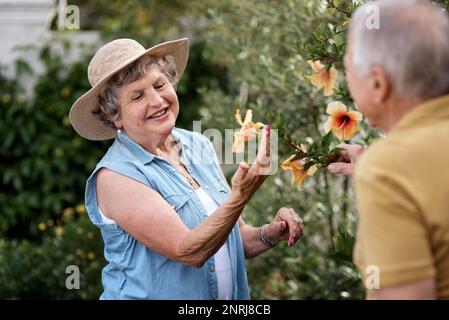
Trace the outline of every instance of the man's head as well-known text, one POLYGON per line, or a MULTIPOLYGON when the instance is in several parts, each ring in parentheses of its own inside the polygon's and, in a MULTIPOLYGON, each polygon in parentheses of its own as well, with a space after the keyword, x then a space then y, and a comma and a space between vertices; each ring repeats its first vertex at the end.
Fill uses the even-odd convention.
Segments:
POLYGON ((449 16, 439 7, 423 0, 382 0, 369 2, 357 9, 353 16, 350 26, 347 51, 344 60, 346 69, 349 88, 354 99, 360 110, 364 113, 370 124, 386 131, 409 110, 419 102, 443 95, 449 94, 449 16), (378 25, 372 22, 377 19, 378 25))

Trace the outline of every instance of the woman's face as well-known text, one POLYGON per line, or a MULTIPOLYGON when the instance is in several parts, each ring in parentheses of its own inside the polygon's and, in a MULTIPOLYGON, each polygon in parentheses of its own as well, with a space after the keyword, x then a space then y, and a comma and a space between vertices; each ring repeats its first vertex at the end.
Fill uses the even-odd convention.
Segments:
POLYGON ((143 78, 117 89, 117 97, 120 103, 121 109, 121 116, 119 120, 114 121, 116 127, 124 131, 137 142, 143 142, 149 139, 168 135, 174 127, 179 111, 179 106, 177 96, 174 88, 165 75, 156 67, 151 67, 143 78))

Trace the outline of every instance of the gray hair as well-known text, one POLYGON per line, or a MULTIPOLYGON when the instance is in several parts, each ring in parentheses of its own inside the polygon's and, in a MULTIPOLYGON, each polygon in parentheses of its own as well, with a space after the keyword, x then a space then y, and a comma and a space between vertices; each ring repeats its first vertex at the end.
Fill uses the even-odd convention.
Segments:
POLYGON ((176 85, 178 79, 178 75, 174 59, 171 55, 161 56, 149 56, 147 55, 140 58, 125 68, 121 70, 112 77, 101 90, 98 98, 99 110, 96 112, 105 125, 112 128, 117 129, 114 123, 116 120, 120 119, 120 104, 116 93, 117 89, 135 81, 142 79, 150 69, 156 67, 167 77, 171 84, 176 85))
POLYGON ((373 65, 378 65, 384 69, 390 77, 396 93, 403 96, 428 99, 449 93, 449 18, 446 12, 440 7, 428 1, 420 0, 381 0, 367 2, 356 10, 350 25, 350 32, 353 43, 353 62, 359 74, 366 74, 373 65), (367 20, 377 12, 379 21, 377 28, 367 20))

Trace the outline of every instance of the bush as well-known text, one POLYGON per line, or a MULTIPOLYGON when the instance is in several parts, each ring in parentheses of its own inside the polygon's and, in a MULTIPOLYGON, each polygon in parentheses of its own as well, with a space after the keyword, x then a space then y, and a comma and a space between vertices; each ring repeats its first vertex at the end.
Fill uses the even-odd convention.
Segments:
POLYGON ((55 221, 51 220, 38 223, 37 227, 43 238, 42 243, 36 243, 26 240, 0 241, 0 297, 4 299, 97 299, 102 292, 101 279, 101 270, 106 262, 103 257, 103 243, 100 232, 91 222, 87 216, 83 204, 74 208, 70 207, 65 209, 59 220, 55 221), (72 273, 66 273, 66 268, 71 265, 79 267, 80 277, 80 289, 69 290, 66 286, 66 279, 72 273))
MULTIPOLYGON (((198 8, 207 12, 205 36, 208 40, 208 50, 206 54, 215 62, 227 66, 230 80, 229 90, 204 90, 202 114, 206 122, 205 127, 236 128, 234 113, 235 108, 252 109, 254 121, 272 123, 281 113, 286 121, 284 125, 292 136, 299 139, 311 138, 316 141, 323 135, 322 127, 326 118, 325 112, 327 103, 341 98, 342 94, 327 98, 313 88, 304 75, 313 73, 306 62, 314 52, 305 50, 304 45, 314 43, 313 31, 324 25, 338 25, 345 19, 344 15, 336 11, 326 11, 320 1, 292 0, 277 2, 262 2, 231 0, 224 0, 211 7, 204 1, 204 7, 198 8)), ((293 207, 303 217, 305 224, 305 234, 295 247, 289 248, 284 244, 248 262, 248 273, 252 297, 256 299, 355 299, 363 297, 359 275, 352 262, 352 251, 356 221, 355 208, 352 202, 350 183, 347 179, 333 177, 323 170, 307 180, 301 193, 289 186, 290 173, 279 172, 268 179, 245 209, 243 216, 247 222, 257 226, 269 222, 281 206, 293 207)), ((279 151, 281 161, 291 154, 290 148, 280 142, 279 151)), ((344 37, 333 39, 340 55, 345 42, 344 37)), ((368 140, 372 133, 364 130, 362 137, 368 140)))

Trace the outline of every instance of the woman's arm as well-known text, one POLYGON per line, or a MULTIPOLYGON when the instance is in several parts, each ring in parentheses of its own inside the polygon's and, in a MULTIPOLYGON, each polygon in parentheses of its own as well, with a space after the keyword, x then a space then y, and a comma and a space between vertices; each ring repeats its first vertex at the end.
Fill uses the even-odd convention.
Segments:
POLYGON ((192 230, 188 229, 174 209, 166 202, 158 192, 141 183, 113 171, 104 168, 99 171, 97 178, 97 194, 100 208, 104 214, 112 219, 132 236, 150 249, 169 258, 188 265, 199 267, 203 265, 205 261, 219 249, 226 240, 233 226, 237 220, 244 206, 245 202, 231 194, 230 198, 219 207, 214 214, 209 217, 196 228, 192 230))
MULTIPOLYGON (((278 211, 274 219, 270 224, 259 227, 254 227, 245 223, 244 219, 240 216, 238 219, 239 226, 246 258, 252 258, 259 255, 275 246, 280 240, 288 240, 288 245, 293 246, 301 236, 303 232, 303 224, 302 220, 294 210, 290 208, 281 208, 278 211), (270 244, 269 246, 261 240, 261 236, 270 244), (261 227, 263 229, 261 234, 261 227)), ((227 180, 222 170, 220 171, 223 181, 227 183, 227 180)))
POLYGON ((174 210, 162 197, 159 193, 139 182, 110 170, 104 168, 99 171, 97 177, 97 195, 100 208, 106 216, 113 219, 126 231, 144 245, 158 253, 182 263, 192 266, 199 267, 223 245, 246 204, 266 178, 259 164, 269 162, 269 130, 265 130, 261 140, 256 162, 250 167, 242 162, 233 177, 230 196, 216 211, 197 227, 191 230, 187 228, 174 210))

